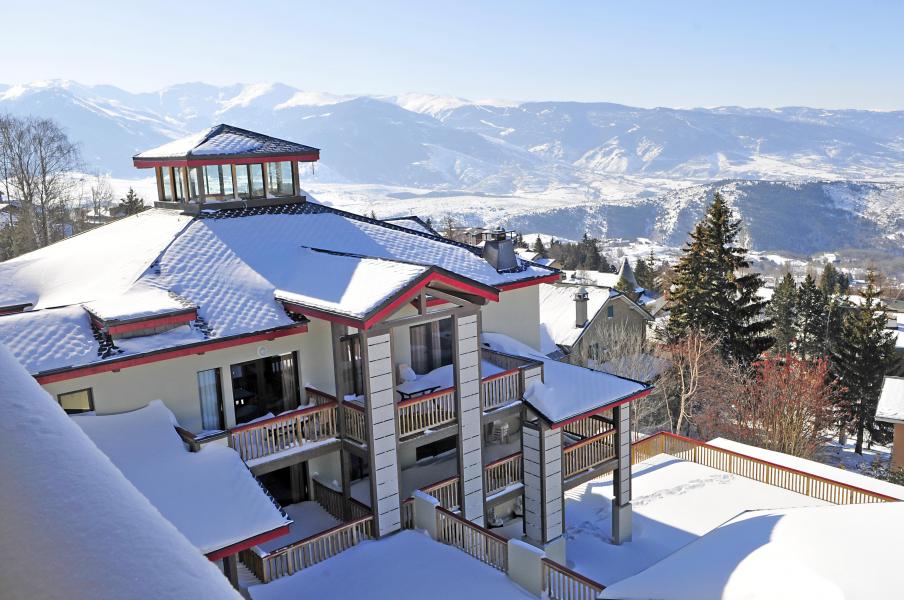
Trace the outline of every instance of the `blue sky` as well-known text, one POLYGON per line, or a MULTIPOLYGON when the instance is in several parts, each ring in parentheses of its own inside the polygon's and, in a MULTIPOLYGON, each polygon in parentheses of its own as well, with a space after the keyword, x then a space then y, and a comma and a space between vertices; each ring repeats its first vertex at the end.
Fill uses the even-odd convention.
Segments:
POLYGON ((90 84, 109 83, 133 91, 148 91, 177 82, 203 81, 215 84, 280 81, 306 90, 345 93, 391 94, 411 91, 485 99, 610 101, 642 106, 786 105, 904 109, 904 2, 896 1, 772 0, 568 1, 342 2, 215 1, 91 2, 32 0, 3 6, 5 27, 0 38, 0 83, 19 83, 38 79, 63 78, 90 84))

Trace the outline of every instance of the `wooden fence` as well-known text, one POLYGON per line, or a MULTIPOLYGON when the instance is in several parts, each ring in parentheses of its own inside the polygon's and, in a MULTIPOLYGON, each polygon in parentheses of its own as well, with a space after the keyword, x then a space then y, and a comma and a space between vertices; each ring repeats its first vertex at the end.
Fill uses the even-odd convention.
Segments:
POLYGON ((484 400, 484 410, 488 410, 502 406, 516 400, 520 400, 522 395, 520 370, 515 368, 483 378, 481 383, 484 400))
POLYGON ((308 443, 321 441, 338 435, 337 404, 333 403, 299 409, 285 414, 235 427, 229 431, 229 446, 236 450, 245 461, 264 457, 308 443))
POLYGON ((367 444, 367 437, 364 408, 353 403, 345 402, 342 408, 345 430, 345 436, 354 441, 363 444, 367 444))
POLYGON ((260 581, 267 583, 277 578, 289 575, 323 561, 348 549, 367 539, 373 539, 373 516, 368 516, 340 525, 326 531, 265 554, 256 548, 240 551, 239 558, 260 581))
POLYGON ((900 501, 895 498, 777 464, 710 445, 704 442, 667 432, 661 432, 632 444, 632 463, 637 463, 658 454, 665 454, 751 479, 835 504, 851 504, 900 501))
POLYGON ((430 429, 439 427, 456 421, 456 412, 455 391, 453 387, 397 403, 397 413, 400 437, 413 435, 430 429))
POLYGON ((503 572, 507 572, 507 540, 475 524, 440 506, 436 508, 437 528, 437 541, 457 547, 469 555, 503 572))
MULTIPOLYGON (((591 416, 568 424, 563 427, 563 431, 582 438, 589 438, 604 432, 612 428, 612 425, 597 416, 591 416)), ((605 413, 611 417, 611 412, 605 413)))
POLYGON ((615 457, 614 437, 615 433, 614 428, 603 432, 566 447, 563 451, 563 475, 566 479, 584 471, 591 469, 615 457))
POLYGON ((543 597, 552 600, 595 600, 604 587, 604 586, 556 562, 544 557, 541 561, 542 569, 543 597))
POLYGON ((509 456, 500 459, 489 464, 484 467, 484 476, 485 494, 488 496, 500 491, 512 484, 522 482, 522 453, 518 452, 509 456))
POLYGON ((441 507, 451 510, 457 509, 460 505, 459 498, 459 488, 458 484, 459 480, 459 476, 454 476, 449 478, 422 488, 420 490, 439 499, 441 507))

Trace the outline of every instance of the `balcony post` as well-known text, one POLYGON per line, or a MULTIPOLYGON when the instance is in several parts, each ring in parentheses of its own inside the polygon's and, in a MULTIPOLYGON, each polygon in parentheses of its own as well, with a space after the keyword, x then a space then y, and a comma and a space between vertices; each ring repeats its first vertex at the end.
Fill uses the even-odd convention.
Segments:
MULTIPOLYGON (((341 338, 348 334, 348 326, 331 323, 331 342, 334 377, 334 388, 338 406, 337 411, 339 438, 344 441, 346 437, 345 426, 345 412, 346 408, 344 398, 348 392, 343 384, 342 371, 342 363, 343 357, 341 349, 341 338)), ((349 461, 343 441, 339 447, 341 480, 343 500, 343 520, 351 519, 350 508, 350 485, 349 461)))
POLYGON ((561 429, 552 429, 541 419, 537 419, 533 422, 524 421, 522 426, 524 507, 525 532, 528 539, 535 545, 544 549, 551 558, 564 563, 564 539, 562 465, 562 442, 561 429))
POLYGON ((467 519, 479 525, 484 526, 484 493, 481 424, 481 381, 478 332, 478 318, 476 313, 463 316, 453 315, 453 346, 455 382, 457 405, 459 476, 461 513, 467 519))
POLYGON ((394 400, 394 385, 390 332, 369 335, 364 331, 360 331, 362 351, 365 368, 366 404, 365 410, 370 468, 371 496, 371 509, 374 515, 375 535, 380 537, 401 529, 401 518, 398 462, 397 429, 394 400))
POLYGON ((614 497, 612 501, 612 539, 614 544, 620 544, 632 539, 631 470, 630 425, 630 404, 624 404, 614 408, 613 413, 616 429, 614 440, 617 466, 613 474, 614 490, 614 497))

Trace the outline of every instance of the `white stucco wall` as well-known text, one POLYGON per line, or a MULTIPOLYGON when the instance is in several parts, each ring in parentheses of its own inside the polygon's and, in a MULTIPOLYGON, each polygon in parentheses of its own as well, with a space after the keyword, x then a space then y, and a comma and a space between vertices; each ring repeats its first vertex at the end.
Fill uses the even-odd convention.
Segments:
POLYGON ((499 302, 491 302, 481 309, 483 330, 505 334, 526 344, 538 350, 540 346, 539 325, 540 321, 539 302, 539 286, 535 285, 501 293, 499 302))

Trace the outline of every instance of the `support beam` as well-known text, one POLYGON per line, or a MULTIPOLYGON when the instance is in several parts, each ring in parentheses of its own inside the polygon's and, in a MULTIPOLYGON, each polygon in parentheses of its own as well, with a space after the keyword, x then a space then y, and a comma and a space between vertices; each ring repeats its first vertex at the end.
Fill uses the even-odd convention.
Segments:
POLYGON ((540 419, 533 422, 524 422, 522 426, 524 505, 525 532, 529 540, 543 549, 560 538, 564 530, 563 510, 562 461, 562 450, 561 429, 551 429, 540 419))
POLYGON ((222 561, 224 574, 231 584, 236 590, 240 590, 237 562, 237 554, 227 556, 223 557, 222 561))
POLYGON ((630 404, 624 404, 613 408, 613 419, 616 424, 616 432, 614 438, 617 465, 613 474, 614 492, 614 497, 612 501, 612 539, 614 544, 620 544, 631 540, 632 536, 631 473, 630 418, 630 404))
POLYGON ((458 425, 459 480, 462 515, 469 520, 483 526, 485 521, 484 516, 484 497, 481 422, 481 402, 480 397, 481 383, 477 312, 465 316, 453 316, 453 345, 458 416, 458 425))

